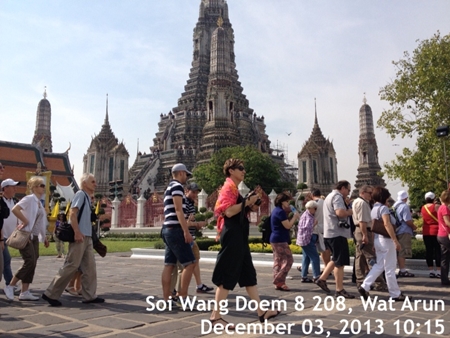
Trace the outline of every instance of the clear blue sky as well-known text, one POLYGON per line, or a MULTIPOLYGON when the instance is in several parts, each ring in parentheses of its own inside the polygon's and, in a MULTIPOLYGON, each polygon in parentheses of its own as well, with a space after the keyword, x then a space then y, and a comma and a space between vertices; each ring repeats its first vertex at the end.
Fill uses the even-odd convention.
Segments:
MULTIPOLYGON (((99 133, 104 120, 106 93, 109 93, 109 120, 116 137, 125 142, 130 154, 130 167, 134 161, 137 150, 137 139, 141 152, 148 152, 156 132, 160 114, 169 112, 176 105, 187 81, 192 59, 192 33, 198 18, 200 0, 140 0, 128 1, 108 0, 86 1, 0 0, 0 111, 2 119, 1 140, 29 143, 33 137, 37 106, 46 85, 49 100, 52 106, 52 129, 53 151, 64 152, 71 142, 70 160, 75 167, 76 179, 82 174, 82 159, 94 135, 99 133)), ((357 0, 353 1, 255 0, 228 0, 229 14, 235 35, 235 52, 238 73, 251 107, 259 115, 264 115, 271 144, 287 147, 289 160, 294 160, 312 131, 314 116, 314 98, 316 98, 319 123, 324 135, 332 140, 337 153, 339 178, 355 182, 358 165, 358 115, 365 92, 376 121, 388 104, 379 100, 378 90, 396 76, 392 61, 401 59, 404 51, 412 51, 417 45, 417 39, 428 39, 439 30, 443 36, 450 33, 450 1, 401 0, 393 1, 357 0)), ((391 140, 384 131, 376 129, 380 164, 391 160, 402 147, 414 145, 414 140, 391 140)), ((385 177, 393 194, 400 189, 400 184, 388 181, 385 177)))

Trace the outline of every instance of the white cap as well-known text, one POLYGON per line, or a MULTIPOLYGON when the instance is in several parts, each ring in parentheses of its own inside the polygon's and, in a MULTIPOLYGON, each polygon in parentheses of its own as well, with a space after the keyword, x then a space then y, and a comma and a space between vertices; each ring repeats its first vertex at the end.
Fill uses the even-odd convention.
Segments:
POLYGON ((15 186, 20 184, 20 182, 17 182, 9 178, 4 180, 3 180, 1 184, 1 188, 4 188, 8 186, 15 186))
POLYGON ((402 190, 403 191, 399 191, 398 194, 398 201, 404 200, 404 199, 408 198, 408 195, 406 191, 402 190))
POLYGON ((172 173, 180 171, 185 171, 187 174, 192 176, 192 174, 191 172, 187 170, 186 166, 182 163, 178 163, 173 166, 171 172, 172 170, 172 173))
POLYGON ((435 197, 435 194, 432 192, 427 192, 425 195, 425 199, 433 199, 434 201, 435 197))

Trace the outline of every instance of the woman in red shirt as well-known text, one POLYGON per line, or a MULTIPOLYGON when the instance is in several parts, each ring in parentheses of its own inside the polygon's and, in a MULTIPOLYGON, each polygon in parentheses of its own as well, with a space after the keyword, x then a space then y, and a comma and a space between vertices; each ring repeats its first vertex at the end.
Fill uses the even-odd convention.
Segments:
POLYGON ((450 286, 450 282, 448 274, 449 273, 450 257, 450 211, 449 207, 450 203, 450 191, 447 190, 442 193, 440 197, 442 204, 438 211, 438 215, 439 227, 437 237, 438 242, 440 243, 441 249, 441 284, 446 286, 450 286))
POLYGON ((430 278, 441 278, 441 251, 440 246, 437 240, 438 228, 438 218, 437 214, 439 206, 434 203, 435 198, 435 194, 432 192, 427 192, 425 195, 426 204, 421 208, 421 213, 423 221, 423 238, 426 250, 426 262, 430 272, 429 275, 430 278), (435 260, 436 270, 434 268, 433 259, 435 260))

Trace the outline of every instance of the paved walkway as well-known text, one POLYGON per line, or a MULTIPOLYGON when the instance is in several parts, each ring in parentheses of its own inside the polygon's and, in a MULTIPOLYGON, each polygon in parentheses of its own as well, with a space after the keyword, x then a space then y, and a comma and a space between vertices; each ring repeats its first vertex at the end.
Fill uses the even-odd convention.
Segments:
MULTIPOLYGON (((109 254, 104 258, 97 256, 98 278, 98 294, 107 300, 104 304, 82 304, 79 298, 65 294, 60 298, 64 306, 57 308, 50 307, 45 301, 29 302, 7 302, 5 296, 0 294, 0 337, 99 337, 185 337, 228 337, 226 333, 211 333, 202 335, 202 329, 208 331, 209 311, 170 311, 146 310, 150 305, 146 303, 147 297, 154 296, 152 303, 159 306, 166 304, 159 301, 161 294, 160 280, 162 261, 156 257, 152 259, 132 259, 129 254, 109 254)), ((266 332, 260 330, 255 312, 238 308, 246 303, 245 290, 237 288, 230 294, 228 306, 223 308, 224 318, 241 327, 242 333, 233 336, 246 337, 280 337, 284 336, 335 337, 365 337, 369 336, 390 337, 403 337, 412 332, 411 337, 441 337, 450 335, 450 289, 441 287, 439 280, 422 276, 399 280, 402 291, 418 300, 417 309, 405 308, 403 303, 395 303, 390 307, 387 293, 373 292, 372 296, 379 296, 374 309, 364 308, 360 298, 341 303, 328 296, 314 284, 301 284, 296 269, 291 270, 294 279, 287 280, 292 292, 275 291, 271 283, 271 267, 263 264, 257 264, 259 288, 262 298, 283 307, 281 315, 266 326, 266 332)), ((31 290, 36 294, 42 294, 57 270, 62 264, 62 260, 54 257, 41 257, 38 262, 37 274, 31 290)), ((209 260, 202 263, 202 277, 204 282, 209 285, 214 264, 209 260)), ((196 295, 193 285, 190 290, 191 296, 198 296, 196 303, 200 306, 214 299, 213 294, 196 295)), ((350 273, 346 272, 345 285, 347 290, 357 296, 356 286, 350 282, 350 273)), ((13 258, 13 268, 17 269, 21 263, 21 259, 13 258)), ((334 284, 331 278, 328 285, 334 292, 334 284)))

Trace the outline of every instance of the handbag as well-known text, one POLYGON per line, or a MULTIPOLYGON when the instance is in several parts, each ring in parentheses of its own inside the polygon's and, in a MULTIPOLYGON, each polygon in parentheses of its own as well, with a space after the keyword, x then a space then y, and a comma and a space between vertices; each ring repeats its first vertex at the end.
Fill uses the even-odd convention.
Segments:
POLYGON ((378 210, 378 215, 377 219, 374 219, 372 223, 372 227, 371 228, 372 232, 383 236, 389 238, 390 238, 390 236, 387 231, 384 225, 383 219, 381 217, 381 207, 379 207, 378 210))
POLYGON ((15 229, 12 234, 11 234, 6 241, 7 246, 11 247, 12 248, 20 250, 25 248, 30 239, 31 234, 32 233, 27 231, 15 229))
POLYGON ((105 257, 107 253, 107 246, 106 246, 99 240, 95 242, 94 241, 93 246, 94 250, 102 257, 105 257))
POLYGON ((96 252, 102 257, 105 257, 107 253, 107 246, 106 246, 100 241, 96 231, 94 227, 93 227, 92 231, 92 235, 93 247, 96 252))

